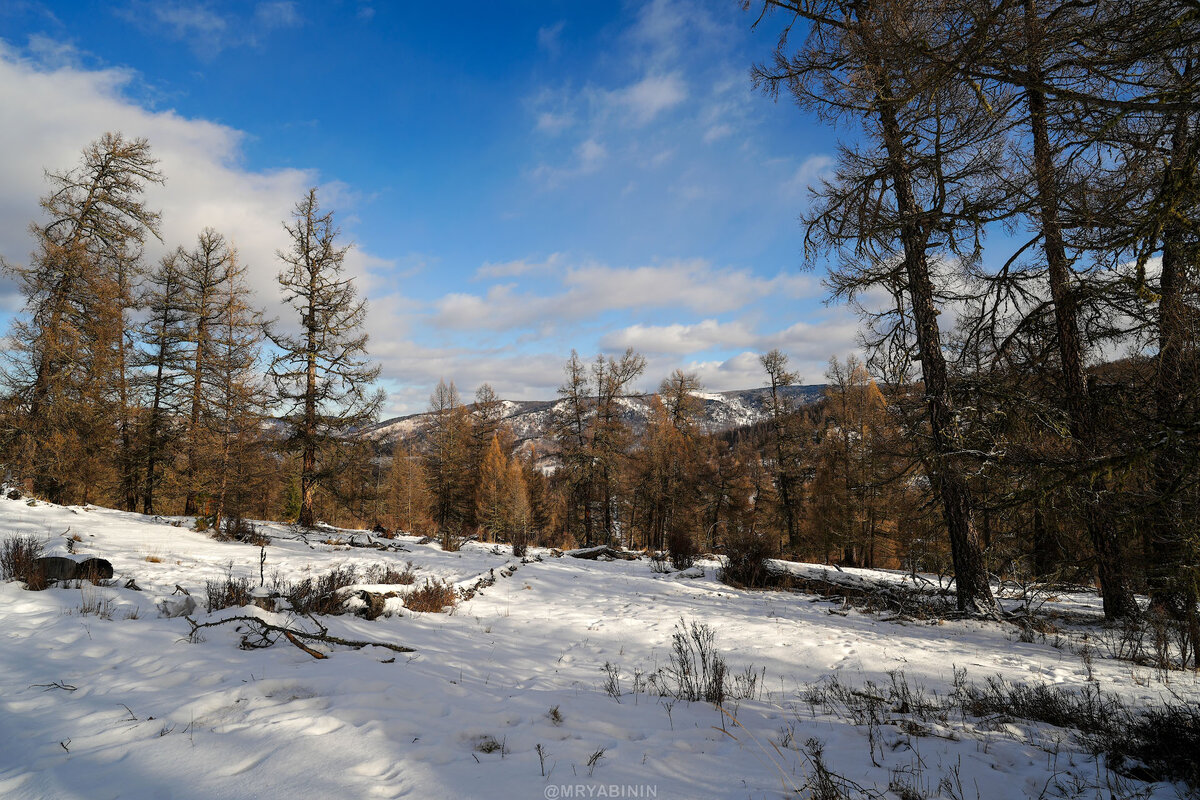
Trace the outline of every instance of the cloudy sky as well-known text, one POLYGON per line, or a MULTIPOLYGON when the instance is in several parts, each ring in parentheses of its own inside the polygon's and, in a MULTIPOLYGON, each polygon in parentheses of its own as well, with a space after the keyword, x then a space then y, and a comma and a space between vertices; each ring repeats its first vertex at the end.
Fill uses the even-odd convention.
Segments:
MULTIPOLYGON (((633 347, 650 361, 642 388, 651 389, 676 366, 697 372, 706 388, 720 390, 762 385, 756 354, 779 346, 808 382, 821 382, 828 358, 854 349, 856 321, 848 308, 826 306, 822 264, 805 267, 798 219, 809 184, 831 166, 834 135, 786 102, 776 103, 752 91, 747 70, 774 46, 778 20, 755 21, 732 0, 626 3, 574 0, 438 3, 117 1, 72 3, 7 0, 0 7, 0 255, 24 263, 46 170, 69 168, 87 142, 109 129, 149 139, 168 181, 150 195, 163 214, 164 245, 151 247, 152 257, 212 226, 236 242, 268 313, 280 317, 274 251, 287 244, 281 223, 307 186, 315 185, 354 248, 350 266, 370 302, 371 353, 382 363, 389 415, 423 410, 439 377, 454 381, 467 393, 486 380, 505 398, 552 398, 571 348, 586 356, 633 347)), ((21 298, 0 283, 0 317, 19 311, 21 298)))

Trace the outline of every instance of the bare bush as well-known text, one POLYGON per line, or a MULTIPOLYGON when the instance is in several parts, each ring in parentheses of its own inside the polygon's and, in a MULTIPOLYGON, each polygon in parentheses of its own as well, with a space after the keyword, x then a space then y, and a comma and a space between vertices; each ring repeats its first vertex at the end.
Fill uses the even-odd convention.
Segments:
POLYGON ((651 677, 651 682, 656 683, 661 691, 670 696, 689 701, 706 701, 720 706, 728 699, 739 699, 752 697, 757 693, 762 675, 751 668, 732 676, 722 655, 716 650, 714 630, 707 624, 693 621, 689 624, 681 618, 672 636, 670 664, 651 677))
POLYGON ((249 579, 244 577, 234 578, 232 574, 232 566, 227 569, 224 580, 206 581, 206 606, 209 612, 231 607, 240 607, 248 605, 251 601, 251 583, 249 579))
POLYGON ((314 578, 307 578, 296 584, 287 587, 282 593, 291 605, 293 611, 299 614, 314 614, 337 615, 345 613, 344 597, 339 590, 358 582, 355 567, 342 565, 314 578))
POLYGON ((36 581, 36 560, 42 556, 42 544, 35 538, 31 536, 8 536, 0 544, 0 580, 11 580, 15 579, 27 582, 36 581))
POLYGON ((1109 657, 1132 662, 1164 671, 1196 667, 1196 643, 1191 621, 1184 615, 1175 615, 1155 609, 1149 609, 1140 614, 1122 619, 1118 623, 1107 626, 1096 635, 1096 641, 1109 657))
POLYGON ((749 588, 765 586, 770 581, 772 573, 769 567, 769 559, 775 556, 775 547, 773 541, 765 535, 753 530, 732 534, 726 538, 724 547, 725 561, 720 573, 721 580, 730 585, 749 588))
POLYGON ((376 564, 367 568, 364 577, 365 583, 377 584, 412 585, 416 579, 413 562, 409 561, 401 572, 390 564, 376 564))
POLYGON ((686 529, 676 528, 671 530, 667 537, 667 546, 672 566, 678 570, 686 570, 693 566, 698 555, 699 551, 692 533, 686 529))
POLYGON ((94 615, 102 619, 111 620, 115 609, 115 603, 112 597, 93 591, 81 590, 81 604, 78 611, 81 616, 94 615))
POLYGON ((214 538, 220 541, 236 541, 262 547, 270 544, 270 538, 261 532, 252 524, 239 515, 232 515, 225 517, 219 530, 214 533, 214 538))
POLYGON ((427 580, 423 586, 408 593, 404 599, 404 607, 415 612, 432 613, 440 613, 445 607, 457 605, 458 595, 451 585, 443 581, 435 581, 427 580))
POLYGON ((1048 724, 1074 733, 1082 745, 1094 755, 1104 754, 1105 767, 1122 776, 1148 782, 1168 780, 1185 783, 1193 793, 1200 788, 1200 764, 1193 755, 1200 750, 1200 702, 1178 702, 1146 707, 1133 707, 1089 684, 1079 689, 1053 684, 1023 684, 992 677, 980 684, 967 682, 966 671, 955 669, 953 693, 941 696, 910 685, 902 673, 890 673, 890 686, 867 681, 861 689, 842 683, 836 675, 808 687, 801 695, 809 705, 867 728, 872 748, 882 748, 882 738, 877 731, 883 726, 897 726, 909 736, 923 735, 933 726, 947 725, 953 718, 985 720, 998 724, 1021 720, 1048 724))

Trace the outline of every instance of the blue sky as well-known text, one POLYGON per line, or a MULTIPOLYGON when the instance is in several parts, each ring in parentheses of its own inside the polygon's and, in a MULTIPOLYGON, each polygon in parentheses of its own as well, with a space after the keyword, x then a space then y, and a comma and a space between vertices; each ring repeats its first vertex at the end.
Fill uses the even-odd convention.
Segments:
MULTIPOLYGON (((271 314, 279 314, 273 252, 284 244, 281 221, 306 185, 315 185, 356 247, 350 266, 371 302, 370 332, 393 414, 419 411, 439 378, 454 379, 466 394, 487 380, 506 398, 552 397, 571 348, 586 356, 633 346, 650 360, 642 388, 652 388, 675 366, 696 371, 712 391, 762 384, 755 355, 774 346, 786 350, 808 382, 820 382, 828 357, 853 350, 855 321, 848 309, 825 307, 821 264, 805 273, 798 216, 806 203, 806 186, 831 166, 835 134, 785 102, 775 103, 751 90, 748 67, 768 55, 778 32, 769 18, 757 31, 738 2, 540 2, 435 4, 364 2, 16 2, 0 7, 0 104, 9 111, 0 136, 0 254, 20 263, 31 248, 25 227, 35 216, 43 168, 69 167, 87 142, 110 128, 150 138, 169 182, 151 197, 163 209, 165 244, 187 244, 207 224, 234 239, 271 314)), ((0 297, 9 314, 18 306, 9 285, 0 297)))

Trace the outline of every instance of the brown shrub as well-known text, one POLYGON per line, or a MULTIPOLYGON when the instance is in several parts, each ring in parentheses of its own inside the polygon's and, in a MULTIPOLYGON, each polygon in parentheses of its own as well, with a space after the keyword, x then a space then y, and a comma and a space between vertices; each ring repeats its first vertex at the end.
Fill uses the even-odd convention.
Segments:
POLYGON ((297 614, 315 614, 338 615, 345 613, 344 598, 339 590, 357 582, 357 575, 353 566, 340 566, 316 578, 307 578, 299 583, 290 586, 281 592, 287 599, 297 614))
POLYGON ((674 528, 668 533, 666 542, 672 566, 678 570, 686 570, 694 565, 698 553, 698 549, 695 540, 690 531, 685 528, 674 528))
POLYGON ((5 580, 17 579, 28 582, 36 580, 36 561, 42 554, 42 544, 32 536, 11 536, 5 538, 0 545, 0 579, 5 580))
POLYGON ((214 532, 214 538, 220 541, 235 541, 262 547, 270 544, 270 538, 261 532, 252 524, 240 516, 230 515, 225 518, 219 531, 214 532))
POLYGON ((776 555, 772 538, 751 530, 730 535, 725 542, 725 561, 720 573, 721 581, 731 585, 750 588, 765 586, 771 578, 768 560, 776 555))
POLYGON ((370 566, 365 575, 365 582, 375 584, 388 584, 411 585, 415 583, 416 579, 413 563, 409 561, 403 571, 398 571, 391 565, 378 564, 370 566))
POLYGON ((227 571, 225 580, 206 581, 206 607, 210 613, 217 610, 230 607, 240 607, 248 605, 251 601, 251 585, 248 578, 233 578, 231 571, 227 571))
POLYGON ((427 580, 423 586, 408 593, 404 600, 404 606, 414 612, 435 613, 441 612, 446 606, 456 606, 458 601, 458 595, 452 586, 443 581, 433 581, 427 580))

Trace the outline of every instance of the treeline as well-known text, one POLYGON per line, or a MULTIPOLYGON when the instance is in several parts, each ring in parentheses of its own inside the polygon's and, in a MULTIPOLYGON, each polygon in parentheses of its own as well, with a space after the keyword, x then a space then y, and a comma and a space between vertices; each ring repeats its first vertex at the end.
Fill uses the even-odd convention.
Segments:
MULTIPOLYGON (((676 369, 649 398, 633 395, 632 384, 644 375, 645 359, 630 350, 619 357, 599 355, 589 363, 573 353, 564 367, 565 378, 544 435, 518 446, 496 394, 485 384, 465 403, 453 383, 437 385, 424 423, 396 442, 388 474, 369 503, 384 526, 439 537, 449 549, 469 538, 511 543, 518 554, 529 544, 560 547, 607 545, 650 551, 685 569, 701 554, 719 553, 740 563, 746 571, 739 583, 767 580, 765 559, 780 556, 832 564, 952 573, 951 555, 923 464, 918 415, 919 386, 881 387, 856 357, 831 361, 822 397, 808 404, 786 389, 800 381, 777 350, 760 357, 767 391, 761 420, 751 425, 713 432, 706 425, 700 384, 696 376, 676 369)), ((998 507, 984 517, 988 554, 1005 577, 1090 581, 1091 565, 1085 557, 1066 565, 1061 554, 1084 549, 1074 527, 1054 517, 1036 540, 1019 524, 1021 511, 1006 512, 998 507)))
POLYGON ((321 212, 315 190, 309 190, 285 225, 291 246, 279 253, 282 300, 297 313, 290 326, 264 320, 246 280, 247 269, 231 242, 210 227, 199 232, 194 245, 177 247, 151 267, 143 256, 146 240, 160 236, 160 215, 145 205, 145 187, 164 181, 146 141, 109 133, 89 145, 75 169, 47 173, 50 188, 40 204, 48 220, 30 226, 37 245, 27 265, 3 264, 17 281, 26 304, 5 341, 0 433, 6 481, 22 480, 33 494, 57 502, 99 502, 145 512, 195 515, 218 527, 227 519, 235 530, 245 514, 274 519, 283 513, 308 525, 337 498, 343 465, 360 449, 346 434, 370 420, 382 399, 369 388, 379 370, 366 362, 365 305, 342 270, 347 247, 339 245, 331 214, 321 212))
MULTIPOLYGON (((707 431, 697 376, 676 369, 648 399, 649 418, 626 409, 641 406, 645 398, 630 403, 631 383, 642 376, 646 361, 632 351, 587 362, 572 354, 541 452, 528 443, 518 448, 499 401, 486 383, 467 404, 452 384, 440 383, 432 396, 427 425, 396 443, 388 476, 374 505, 386 526, 440 537, 449 548, 469 537, 512 543, 518 552, 528 544, 557 547, 606 545, 660 552, 682 569, 702 553, 745 556, 756 578, 765 578, 763 559, 778 556, 858 567, 887 567, 950 573, 949 551, 902 405, 912 401, 912 387, 886 394, 855 357, 831 361, 822 398, 807 405, 785 389, 800 379, 788 369, 788 356, 775 350, 761 357, 768 393, 760 422, 720 432, 707 431)), ((1065 574, 1062 563, 1025 562, 1017 553, 1032 543, 1007 533, 994 535, 994 552, 1007 560, 1007 573, 1046 578, 1065 574)), ((1087 573, 1087 566, 1069 572, 1076 580, 1087 573)))

